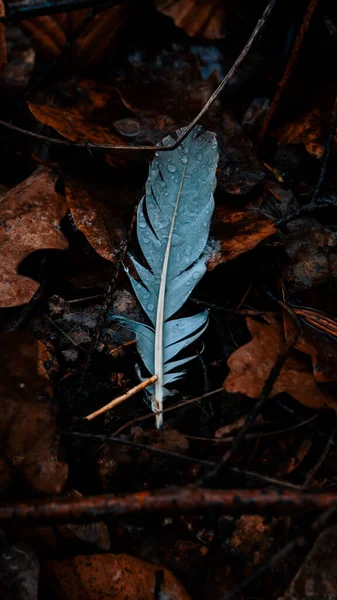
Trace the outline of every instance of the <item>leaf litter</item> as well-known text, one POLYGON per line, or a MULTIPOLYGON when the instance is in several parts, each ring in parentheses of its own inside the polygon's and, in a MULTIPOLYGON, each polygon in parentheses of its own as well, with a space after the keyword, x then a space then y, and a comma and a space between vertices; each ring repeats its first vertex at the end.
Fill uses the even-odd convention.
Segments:
MULTIPOLYGON (((309 29, 300 3, 288 11, 276 6, 256 44, 201 119, 202 130, 216 135, 220 155, 209 243, 206 248, 207 271, 175 318, 195 318, 207 310, 208 328, 186 353, 176 356, 186 373, 172 385, 164 407, 164 429, 154 430, 154 417, 141 395, 130 397, 92 423, 81 419, 134 387, 146 374, 131 330, 121 326, 115 316, 137 321, 144 332, 149 325, 123 268, 131 268, 130 253, 143 276, 147 267, 136 230, 135 210, 143 192, 154 153, 106 150, 99 145, 152 146, 191 122, 215 90, 246 43, 261 14, 262 6, 192 0, 158 1, 135 7, 131 4, 75 10, 77 3, 64 3, 64 13, 46 15, 42 2, 35 13, 22 14, 22 2, 9 3, 0 31, 3 100, 0 190, 2 273, 1 285, 2 361, 1 486, 2 504, 20 503, 19 513, 36 500, 36 520, 50 498, 89 504, 83 523, 73 523, 69 511, 57 525, 14 530, 1 539, 0 586, 11 597, 15 590, 29 600, 46 591, 56 597, 213 598, 298 598, 317 590, 321 600, 333 593, 334 551, 328 556, 319 536, 310 552, 286 557, 276 567, 267 568, 296 531, 310 538, 311 516, 301 509, 307 482, 324 497, 336 488, 333 422, 336 405, 336 230, 334 87, 332 72, 336 15, 331 1, 313 16, 309 29), (216 487, 236 502, 246 493, 262 490, 271 511, 253 515, 207 511, 207 499, 216 487), (128 516, 128 491, 137 504, 145 491, 155 506, 157 489, 178 490, 178 510, 128 516), (198 489, 213 465, 229 461, 227 468, 212 475, 201 511, 179 510, 180 491, 198 489), (95 515, 96 496, 102 493, 120 499, 123 510, 116 518, 95 515), (283 489, 294 494, 298 503, 291 516, 282 516, 273 492, 283 489), (275 107, 275 95, 294 47, 300 58, 275 107), (263 140, 260 133, 271 113, 273 118, 263 140), (9 572, 8 555, 22 576, 9 572), (313 68, 320 92, 312 93, 313 68), (4 49, 4 32, 7 39, 7 67, 4 49)), ((192 179, 196 187, 206 174, 203 161, 192 179)), ((158 193, 160 177, 147 184, 148 193, 158 193)), ((173 152, 161 155, 162 166, 172 165, 173 152)), ((146 212, 150 232, 157 230, 146 212)), ((163 203, 160 227, 168 209, 163 203)))

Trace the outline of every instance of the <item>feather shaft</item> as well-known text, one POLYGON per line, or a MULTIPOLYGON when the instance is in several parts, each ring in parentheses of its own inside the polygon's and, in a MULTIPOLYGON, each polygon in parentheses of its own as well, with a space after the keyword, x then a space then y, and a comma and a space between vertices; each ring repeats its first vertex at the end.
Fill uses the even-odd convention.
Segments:
POLYGON ((186 169, 186 163, 183 169, 175 207, 166 248, 161 278, 156 319, 155 346, 155 372, 158 378, 154 385, 155 393, 155 404, 156 410, 160 412, 156 417, 156 424, 157 428, 161 428, 163 421, 163 384, 164 366, 163 353, 164 349, 163 342, 164 320, 165 298, 165 294, 167 282, 167 276, 170 253, 173 233, 175 225, 186 169))

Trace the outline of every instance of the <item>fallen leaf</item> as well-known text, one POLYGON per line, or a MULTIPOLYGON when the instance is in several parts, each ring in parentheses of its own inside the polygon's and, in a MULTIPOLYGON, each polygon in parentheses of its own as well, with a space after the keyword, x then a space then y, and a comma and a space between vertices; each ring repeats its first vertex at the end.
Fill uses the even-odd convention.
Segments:
POLYGON ((320 223, 314 219, 308 217, 295 220, 288 224, 288 234, 284 236, 284 243, 285 251, 290 260, 283 270, 283 278, 291 285, 292 289, 297 291, 320 285, 328 281, 337 271, 337 255, 331 251, 337 247, 337 233, 331 228, 320 223))
POLYGON ((0 556, 0 592, 2 600, 37 600, 38 596, 38 584, 40 567, 39 562, 32 548, 26 544, 22 542, 10 545, 5 538, 4 534, 0 532, 1 551, 0 556))
POLYGON ((182 28, 191 36, 199 36, 208 39, 221 39, 225 36, 224 28, 225 8, 221 0, 155 0, 155 4, 158 11, 165 15, 172 17, 176 26, 182 28))
POLYGON ((111 600, 153 600, 156 587, 157 572, 161 574, 160 596, 165 597, 166 600, 186 600, 190 598, 176 578, 166 569, 158 565, 152 564, 126 554, 115 555, 111 554, 101 554, 103 555, 77 556, 57 561, 56 560, 48 561, 45 574, 46 578, 45 583, 49 598, 57 600, 111 600))
POLYGON ((51 390, 49 381, 38 373, 39 351, 41 345, 30 333, 21 332, 3 333, 1 339, 2 353, 0 359, 0 369, 1 373, 0 384, 2 415, 0 426, 0 435, 3 459, 11 471, 12 484, 22 481, 29 485, 36 493, 55 494, 61 491, 67 479, 68 468, 66 464, 58 461, 57 456, 58 449, 56 419, 56 408, 51 398, 51 390))
POLYGON ((337 560, 337 527, 333 526, 320 533, 313 546, 283 597, 277 600, 337 600, 337 594, 336 564, 337 560))
MULTIPOLYGON (((307 152, 316 158, 321 159, 323 156, 325 145, 329 129, 329 115, 330 111, 325 108, 319 107, 310 108, 302 114, 297 120, 285 123, 274 132, 279 144, 302 144, 306 147, 307 152)), ((335 145, 337 142, 337 133, 334 139, 335 145)))
POLYGON ((33 251, 41 249, 52 249, 65 250, 68 246, 67 241, 59 229, 59 224, 67 211, 67 205, 63 197, 55 191, 56 174, 44 168, 39 168, 27 179, 9 191, 0 202, 0 254, 2 266, 0 277, 1 307, 8 307, 20 305, 28 302, 39 287, 39 283, 17 273, 17 269, 23 259, 33 251))
POLYGON ((29 107, 35 118, 43 123, 52 127, 59 133, 66 138, 74 142, 81 143, 89 142, 96 144, 109 144, 116 145, 122 143, 121 139, 106 127, 92 122, 76 107, 66 109, 43 105, 29 103, 29 107))
POLYGON ((139 186, 125 182, 113 181, 111 186, 97 185, 96 181, 82 177, 81 179, 77 178, 65 179, 65 191, 68 204, 75 226, 86 236, 87 240, 98 254, 109 261, 114 262, 119 259, 121 250, 134 209, 141 193, 139 186))
MULTIPOLYGON (((252 340, 234 352, 228 359, 228 364, 230 371, 224 383, 224 387, 228 393, 240 393, 252 398, 258 398, 261 394, 265 383, 280 354, 285 351, 286 345, 282 325, 272 314, 266 315, 267 322, 260 322, 247 317, 246 322, 252 336, 252 340)), ((337 401, 323 388, 318 386, 311 371, 303 359, 303 355, 293 352, 286 360, 272 389, 270 396, 272 397, 284 392, 289 394, 295 399, 310 408, 331 408, 337 411, 337 401)))
POLYGON ((98 63, 108 51, 112 51, 120 41, 131 13, 126 6, 114 6, 100 11, 92 18, 92 9, 87 9, 52 15, 45 15, 21 21, 20 25, 31 38, 35 49, 41 59, 48 61, 59 58, 69 41, 73 38, 70 50, 65 55, 66 62, 70 63, 72 67, 98 63))
POLYGON ((211 226, 211 253, 208 262, 208 269, 212 270, 219 264, 232 260, 241 254, 254 248, 265 239, 276 233, 276 228, 273 222, 269 219, 258 209, 248 209, 245 211, 237 211, 230 207, 220 203, 215 209, 212 219, 211 226))

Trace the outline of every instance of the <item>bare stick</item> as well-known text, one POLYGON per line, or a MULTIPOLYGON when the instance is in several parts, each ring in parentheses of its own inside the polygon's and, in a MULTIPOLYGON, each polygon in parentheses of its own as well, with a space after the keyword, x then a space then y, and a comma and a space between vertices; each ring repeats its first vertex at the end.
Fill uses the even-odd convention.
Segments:
MULTIPOLYGON (((262 490, 250 489, 246 490, 238 489, 229 490, 207 489, 193 489, 185 487, 177 487, 151 491, 147 490, 139 492, 120 495, 111 494, 89 497, 59 497, 51 499, 47 498, 12 504, 0 504, 0 523, 18 525, 18 523, 33 524, 48 524, 64 522, 94 521, 101 520, 106 516, 118 516, 145 513, 151 514, 156 513, 215 510, 225 514, 301 515, 308 513, 327 511, 322 514, 322 519, 336 510, 337 500, 337 492, 323 493, 304 493, 294 490, 262 490)), ((321 519, 314 522, 321 525, 321 519)))
POLYGON ((149 145, 137 146, 104 144, 96 144, 89 142, 84 142, 80 143, 49 137, 32 132, 10 124, 0 120, 0 125, 17 132, 51 143, 76 147, 104 149, 112 149, 118 151, 168 151, 176 149, 195 126, 217 98, 243 61, 265 25, 274 7, 276 0, 271 0, 268 4, 260 19, 258 21, 249 39, 235 62, 222 81, 201 110, 188 126, 184 128, 183 132, 171 146, 157 146, 149 145))
POLYGON ((264 137, 274 115, 278 107, 283 90, 292 74, 297 62, 300 49, 302 45, 305 35, 317 6, 318 0, 310 0, 310 1, 300 28, 291 51, 289 60, 282 77, 278 84, 278 88, 274 96, 269 110, 262 124, 259 134, 259 140, 261 144, 264 137))
POLYGON ((102 407, 96 411, 83 418, 90 421, 102 414, 106 413, 108 411, 126 400, 140 391, 148 387, 157 381, 158 377, 157 375, 154 375, 129 390, 124 394, 116 398, 112 401, 106 405, 102 407))

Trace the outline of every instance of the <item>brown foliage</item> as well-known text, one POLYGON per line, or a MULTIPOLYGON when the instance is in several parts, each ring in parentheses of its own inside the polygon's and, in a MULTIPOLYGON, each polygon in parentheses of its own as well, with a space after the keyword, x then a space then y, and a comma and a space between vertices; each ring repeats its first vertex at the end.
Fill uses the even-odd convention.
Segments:
POLYGON ((95 555, 87 556, 77 556, 57 561, 49 561, 46 570, 46 582, 49 598, 61 600, 107 600, 113 598, 117 600, 153 600, 156 583, 156 573, 161 571, 163 575, 161 593, 169 600, 186 600, 190 598, 181 585, 169 571, 158 565, 154 565, 125 554, 115 555, 111 554, 95 555))
MULTIPOLYGON (((227 392, 240 393, 252 398, 258 398, 262 392, 265 383, 279 355, 285 351, 286 345, 282 325, 271 315, 267 315, 266 322, 262 323, 247 317, 247 325, 252 336, 252 340, 247 344, 241 347, 232 354, 228 360, 230 372, 225 381, 224 386, 227 392)), ((337 411, 337 403, 334 397, 317 384, 312 373, 301 356, 294 353, 287 358, 273 387, 271 398, 284 391, 303 404, 312 408, 325 408, 330 407, 337 411)))
POLYGON ((36 250, 50 248, 65 250, 69 244, 58 228, 61 220, 67 212, 67 206, 63 197, 55 191, 56 175, 48 169, 40 168, 27 179, 9 191, 1 201, 0 210, 0 256, 1 260, 0 289, 1 295, 0 306, 5 307, 21 305, 29 301, 40 285, 32 280, 18 274, 17 269, 21 262, 27 255, 36 250))
POLYGON ((56 419, 56 409, 51 398, 51 389, 48 378, 41 376, 38 370, 40 343, 35 340, 31 334, 22 332, 2 334, 1 339, 2 353, 0 363, 1 376, 0 381, 2 415, 0 423, 0 430, 3 466, 7 476, 7 486, 14 485, 18 480, 24 482, 32 488, 35 493, 52 494, 58 493, 62 490, 67 478, 68 469, 66 464, 57 460, 58 449, 56 419))

